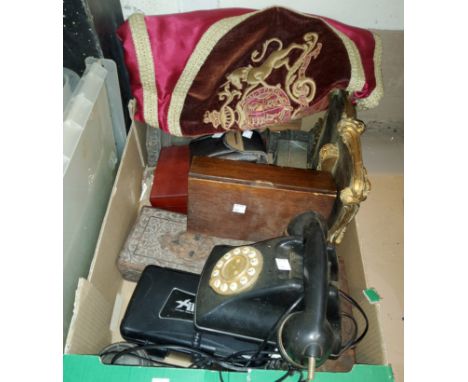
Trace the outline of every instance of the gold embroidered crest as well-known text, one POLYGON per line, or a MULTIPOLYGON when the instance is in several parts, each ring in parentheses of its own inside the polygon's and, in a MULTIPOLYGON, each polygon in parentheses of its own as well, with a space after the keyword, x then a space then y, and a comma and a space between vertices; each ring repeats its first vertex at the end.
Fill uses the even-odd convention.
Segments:
POLYGON ((316 88, 315 82, 312 78, 306 77, 305 72, 312 58, 316 58, 320 53, 322 44, 318 42, 318 34, 313 32, 304 34, 302 44, 292 43, 287 47, 283 49, 283 42, 277 38, 272 38, 264 42, 261 54, 256 49, 251 55, 251 60, 254 64, 263 61, 258 67, 250 65, 238 68, 226 76, 227 81, 221 85, 222 89, 218 93, 218 100, 224 101, 219 110, 206 111, 204 115, 204 122, 213 125, 216 129, 220 126, 226 130, 231 129, 236 122, 241 130, 252 129, 288 121, 298 116, 302 110, 306 109, 315 96, 316 88), (284 84, 269 85, 266 81, 273 71, 282 67, 286 68, 287 72, 284 84), (291 65, 290 60, 290 53, 294 50, 302 50, 300 55, 291 65), (277 48, 264 60, 268 47, 273 43, 277 44, 277 48), (238 100, 235 109, 229 105, 236 99, 238 100), (291 100, 299 105, 295 110, 291 105, 291 100))

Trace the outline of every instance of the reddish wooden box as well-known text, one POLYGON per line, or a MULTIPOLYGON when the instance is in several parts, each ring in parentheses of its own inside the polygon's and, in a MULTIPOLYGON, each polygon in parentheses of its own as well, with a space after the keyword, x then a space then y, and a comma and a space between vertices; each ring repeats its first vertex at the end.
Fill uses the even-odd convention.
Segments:
POLYGON ((180 213, 187 214, 188 177, 190 162, 190 152, 188 146, 172 146, 162 148, 159 157, 154 174, 152 189, 150 195, 150 202, 153 207, 180 213))
POLYGON ((305 211, 314 210, 328 219, 332 211, 336 199, 337 191, 332 175, 327 172, 227 160, 205 157, 193 157, 189 175, 188 231, 234 239, 258 241, 283 235, 290 220, 297 215, 305 211))

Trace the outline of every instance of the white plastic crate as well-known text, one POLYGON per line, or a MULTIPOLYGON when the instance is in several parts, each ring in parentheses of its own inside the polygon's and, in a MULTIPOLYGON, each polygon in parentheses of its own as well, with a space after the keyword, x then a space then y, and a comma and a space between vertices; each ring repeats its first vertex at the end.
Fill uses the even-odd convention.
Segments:
MULTIPOLYGON (((86 276, 93 256, 100 228, 115 177, 118 165, 118 154, 113 132, 113 121, 119 120, 123 123, 123 116, 119 92, 108 95, 109 81, 114 82, 114 89, 118 87, 117 77, 111 75, 100 60, 88 59, 86 70, 70 97, 64 74, 64 97, 68 95, 68 101, 64 111, 63 158, 63 239, 64 285, 63 308, 64 336, 66 335, 73 310, 74 295, 79 277, 86 276), (120 115, 113 117, 111 111, 115 112, 120 110, 120 115), (120 103, 111 107, 109 100, 120 103)), ((124 126, 116 126, 124 131, 124 126)))

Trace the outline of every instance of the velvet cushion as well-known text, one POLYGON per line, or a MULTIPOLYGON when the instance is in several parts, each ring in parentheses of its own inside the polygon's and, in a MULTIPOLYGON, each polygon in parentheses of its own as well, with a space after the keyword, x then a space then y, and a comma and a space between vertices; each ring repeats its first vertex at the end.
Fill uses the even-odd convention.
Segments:
POLYGON ((380 46, 378 38, 369 31, 352 27, 326 18, 295 12, 281 7, 273 7, 258 11, 243 9, 222 9, 156 16, 133 15, 117 30, 124 48, 126 64, 130 75, 132 91, 136 101, 136 119, 178 136, 195 136, 231 130, 262 129, 271 125, 288 122, 325 109, 328 104, 328 93, 334 89, 346 89, 355 103, 363 107, 375 106, 382 94, 380 74, 380 46))

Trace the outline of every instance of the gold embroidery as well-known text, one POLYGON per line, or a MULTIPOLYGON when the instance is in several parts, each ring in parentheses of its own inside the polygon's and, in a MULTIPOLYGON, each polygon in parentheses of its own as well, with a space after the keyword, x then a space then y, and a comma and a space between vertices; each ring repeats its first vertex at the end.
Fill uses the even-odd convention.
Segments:
POLYGON ((318 42, 318 33, 307 33, 303 36, 304 44, 292 43, 287 47, 283 49, 283 42, 277 38, 272 38, 264 42, 261 54, 256 50, 251 55, 251 61, 256 64, 263 60, 270 45, 274 43, 278 47, 258 66, 250 65, 238 68, 226 76, 227 81, 221 85, 222 89, 218 93, 218 99, 224 102, 219 110, 207 111, 204 116, 204 122, 213 125, 216 129, 220 126, 227 131, 236 123, 242 130, 255 128, 288 121, 295 118, 301 110, 307 107, 314 98, 316 90, 315 82, 312 78, 306 77, 305 72, 312 58, 316 58, 320 53, 322 44, 318 42), (280 84, 271 85, 266 82, 273 71, 285 66, 287 73, 283 89, 280 84), (295 62, 290 64, 290 53, 294 50, 301 50, 302 52, 295 62), (295 111, 289 100, 296 102, 299 106, 295 111), (234 110, 230 105, 236 98, 238 101, 234 110))
MULTIPOLYGON (((172 95, 169 107, 167 124, 171 134, 179 136, 183 135, 180 124, 180 119, 182 111, 189 89, 192 85, 195 78, 208 56, 220 39, 226 35, 233 28, 245 20, 257 14, 267 11, 273 7, 264 9, 239 16, 230 17, 219 21, 212 25, 205 33, 197 45, 178 80, 172 95)), ((363 67, 358 49, 353 41, 343 33, 339 31, 322 18, 283 7, 292 13, 299 14, 308 18, 320 20, 330 27, 333 31, 342 41, 348 53, 348 56, 351 67, 350 80, 346 90, 351 93, 362 89, 365 83, 365 77, 363 67)), ((211 114, 210 117, 216 121, 215 115, 211 114)), ((362 103, 363 99, 357 103, 362 103)))
POLYGON ((183 136, 180 124, 180 118, 182 111, 189 89, 192 85, 194 80, 200 69, 219 40, 223 37, 233 28, 245 20, 262 11, 254 11, 256 12, 247 13, 243 15, 225 18, 213 24, 203 35, 198 43, 184 68, 183 72, 179 78, 172 94, 168 112, 168 116, 167 120, 169 132, 174 135, 179 136, 183 136))
POLYGON ((296 13, 309 18, 314 19, 320 20, 326 24, 341 40, 348 54, 348 58, 351 66, 350 79, 346 91, 349 93, 362 90, 365 85, 365 75, 364 70, 359 51, 354 41, 345 34, 340 31, 331 24, 325 19, 319 16, 316 16, 301 12, 298 12, 287 7, 283 7, 293 13, 296 13))

